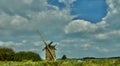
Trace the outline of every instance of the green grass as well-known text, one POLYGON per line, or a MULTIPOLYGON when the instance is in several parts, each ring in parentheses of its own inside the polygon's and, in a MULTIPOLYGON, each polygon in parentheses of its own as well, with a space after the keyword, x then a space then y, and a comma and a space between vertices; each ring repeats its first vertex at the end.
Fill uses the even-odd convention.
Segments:
POLYGON ((17 62, 13 61, 3 61, 5 62, 1 61, 0 62, 0 66, 120 66, 120 59, 90 59, 85 61, 79 62, 78 62, 75 60, 58 60, 54 62, 55 61, 48 61, 50 62, 44 61, 40 61, 36 62, 28 61, 17 62))

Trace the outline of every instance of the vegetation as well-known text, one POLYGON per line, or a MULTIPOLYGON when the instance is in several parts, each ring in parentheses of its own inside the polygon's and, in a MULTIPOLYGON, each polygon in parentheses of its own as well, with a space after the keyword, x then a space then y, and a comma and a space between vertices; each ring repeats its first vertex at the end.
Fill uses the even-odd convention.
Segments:
POLYGON ((12 61, 14 57, 14 53, 15 54, 14 50, 13 50, 10 48, 0 48, 0 60, 3 61, 12 61))
POLYGON ((23 51, 16 53, 15 53, 13 49, 9 48, 0 48, 0 61, 28 61, 29 60, 34 61, 38 61, 42 60, 40 56, 39 55, 39 54, 32 52, 27 52, 23 51))
POLYGON ((14 61, 25 61, 29 60, 36 61, 40 61, 41 59, 39 55, 39 54, 32 52, 27 52, 21 51, 23 52, 19 52, 14 55, 14 61))
POLYGON ((67 56, 65 55, 63 55, 61 59, 63 60, 67 59, 67 56))
POLYGON ((0 64, 0 66, 120 66, 120 59, 90 59, 85 61, 79 62, 76 60, 64 60, 50 61, 49 62, 45 61, 37 61, 35 62, 31 61, 27 61, 17 62, 13 61, 15 62, 11 61, 5 62, 1 61, 0 64))

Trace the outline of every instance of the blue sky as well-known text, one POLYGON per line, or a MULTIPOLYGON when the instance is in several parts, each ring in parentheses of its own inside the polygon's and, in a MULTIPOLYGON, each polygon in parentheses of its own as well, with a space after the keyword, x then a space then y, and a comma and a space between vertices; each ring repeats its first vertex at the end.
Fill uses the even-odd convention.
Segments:
MULTIPOLYGON (((77 16, 73 19, 84 19, 90 21, 94 23, 96 23, 102 20, 103 16, 104 18, 107 12, 107 5, 105 1, 106 0, 78 0, 76 1, 71 4, 70 5, 70 9, 71 9, 70 13, 73 15, 75 15, 77 16)), ((65 4, 60 2, 57 0, 48 0, 48 2, 49 4, 57 6, 61 9, 65 8, 67 6, 65 4)))
POLYGON ((53 41, 54 43, 52 44, 57 44, 56 49, 56 53, 58 58, 65 54, 69 57, 73 58, 79 58, 88 56, 97 57, 107 57, 120 56, 120 53, 118 53, 120 50, 120 40, 119 42, 120 36, 120 18, 119 20, 120 14, 120 0, 8 0, 0 0, 0 47, 8 47, 13 48, 16 52, 21 51, 33 51, 39 53, 42 58, 45 58, 44 51, 42 51, 42 48, 44 48, 44 45, 37 31, 39 30, 45 38, 47 42, 53 41))

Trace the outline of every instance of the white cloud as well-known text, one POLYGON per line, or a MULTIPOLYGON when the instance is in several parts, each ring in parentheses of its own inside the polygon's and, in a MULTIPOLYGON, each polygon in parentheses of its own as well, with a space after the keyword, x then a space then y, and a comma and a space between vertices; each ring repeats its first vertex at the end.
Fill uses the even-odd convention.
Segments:
POLYGON ((96 24, 92 23, 88 21, 82 20, 75 20, 71 22, 65 27, 64 31, 65 29, 65 33, 69 33, 80 32, 94 32, 99 28, 104 28, 106 26, 106 22, 104 21, 100 22, 96 24))
POLYGON ((69 11, 70 8, 70 5, 77 0, 59 0, 59 2, 63 2, 66 6, 66 7, 69 11))
POLYGON ((70 4, 76 1, 77 0, 59 0, 59 2, 62 2, 70 4))
MULTIPOLYGON (((43 32, 49 33, 52 32, 56 33, 54 31, 58 32, 59 33, 61 32, 63 28, 61 27, 64 27, 65 23, 69 22, 69 21, 74 17, 69 15, 67 10, 61 10, 63 11, 55 10, 49 10, 51 11, 47 10, 49 11, 36 12, 38 13, 31 14, 31 19, 28 19, 19 15, 9 15, 5 13, 2 13, 0 16, 0 20, 1 18, 0 23, 0 28, 7 29, 5 30, 10 30, 10 32, 14 32, 13 33, 9 33, 7 34, 11 34, 15 33, 17 29, 17 31, 23 31, 21 32, 28 31, 33 32, 39 30, 43 32), (5 17, 7 18, 4 18, 5 17), (55 27, 57 28, 54 28, 55 27)), ((4 34, 6 34, 5 32, 7 31, 4 31, 4 34)), ((20 32, 19 33, 20 35, 20 32)))
POLYGON ((6 47, 15 45, 14 44, 14 42, 10 41, 6 42, 0 41, 0 46, 5 46, 6 47))
POLYGON ((106 34, 97 34, 96 37, 98 39, 103 39, 103 40, 108 38, 108 35, 106 34))
POLYGON ((37 41, 35 42, 32 43, 36 46, 40 46, 43 45, 43 42, 41 41, 37 41))
POLYGON ((80 46, 85 50, 89 50, 89 48, 93 48, 91 46, 91 44, 84 44, 80 46))
POLYGON ((30 4, 34 1, 32 0, 23 0, 23 2, 25 2, 26 4, 30 4))
POLYGON ((29 51, 39 51, 41 49, 35 48, 30 48, 29 51))
POLYGON ((47 3, 47 0, 30 0, 28 3, 28 0, 13 0, 9 1, 5 0, 1 0, 0 3, 0 15, 1 13, 0 18, 0 27, 2 30, 0 31, 3 36, 6 36, 7 33, 10 37, 10 35, 15 35, 13 34, 18 35, 18 34, 21 35, 25 35, 24 31, 25 32, 29 32, 26 36, 30 34, 30 31, 32 33, 33 33, 38 30, 47 34, 51 34, 56 33, 58 34, 63 32, 63 30, 62 30, 65 25, 66 24, 70 21, 72 20, 73 16, 72 17, 69 13, 69 10, 64 9, 60 10, 59 9, 57 6, 51 5, 47 3), (51 9, 48 8, 50 7, 51 9), (57 28, 54 28, 55 27, 57 28), (57 32, 54 32, 55 31, 57 32))
POLYGON ((47 3, 46 2, 48 1, 44 0, 8 0, 10 1, 6 0, 0 0, 0 7, 1 9, 0 10, 6 13, 11 14, 22 14, 22 12, 25 16, 25 13, 29 12, 27 13, 31 12, 29 11, 39 11, 47 9, 46 8, 47 3), (7 3, 7 4, 6 5, 6 3, 7 3), (35 10, 33 10, 33 9, 34 9, 35 10))
POLYGON ((100 22, 99 22, 95 25, 99 28, 102 28, 103 29, 107 26, 109 25, 105 22, 107 21, 102 21, 100 22))
MULTIPOLYGON (((119 20, 120 22, 119 16, 120 18, 120 6, 119 8, 120 4, 120 0, 106 0, 106 2, 108 5, 108 13, 103 19, 104 22, 105 20, 106 24, 106 28, 103 33, 102 31, 100 34, 100 32, 95 36, 99 39, 111 39, 111 42, 113 40, 117 40, 120 36, 120 24, 119 20)), ((116 43, 119 42, 118 40, 116 43)), ((115 43, 114 42, 114 44, 115 44, 115 43)))
POLYGON ((113 30, 119 29, 120 23, 119 21, 120 19, 119 20, 120 14, 120 7, 119 9, 120 4, 120 0, 106 0, 107 3, 109 8, 108 9, 108 14, 102 19, 108 23, 106 24, 110 24, 106 27, 108 28, 106 29, 113 30))
POLYGON ((109 7, 109 13, 114 14, 115 14, 119 13, 120 9, 118 5, 119 5, 120 1, 120 0, 106 0, 107 3, 109 7))
POLYGON ((106 48, 95 47, 97 51, 98 50, 100 52, 107 53, 105 52, 110 52, 110 50, 106 48))
POLYGON ((94 35, 97 37, 95 38, 102 39, 104 39, 102 40, 107 39, 114 39, 118 37, 120 37, 120 30, 114 30, 112 31, 111 29, 111 31, 103 33, 98 34, 94 35), (111 38, 111 37, 112 37, 113 38, 111 38))
POLYGON ((21 16, 17 15, 11 16, 5 13, 2 13, 0 16, 0 20, 1 18, 0 23, 1 23, 0 26, 1 28, 14 30, 15 29, 21 29, 26 28, 27 23, 28 25, 28 20, 25 18, 21 16), (4 19, 4 17, 5 17, 5 18, 4 19), (6 26, 7 26, 7 27, 6 28, 6 26))
POLYGON ((22 43, 27 43, 27 40, 22 40, 22 43))
POLYGON ((120 35, 120 30, 115 30, 111 32, 110 33, 110 34, 119 35, 120 35))
POLYGON ((5 41, 7 42, 4 41, 0 41, 0 46, 3 47, 13 47, 22 46, 22 43, 19 43, 11 41, 5 41))
POLYGON ((18 26, 16 27, 21 26, 23 27, 24 24, 28 23, 28 20, 27 19, 17 15, 15 16, 14 16, 11 22, 12 27, 13 26, 18 26))

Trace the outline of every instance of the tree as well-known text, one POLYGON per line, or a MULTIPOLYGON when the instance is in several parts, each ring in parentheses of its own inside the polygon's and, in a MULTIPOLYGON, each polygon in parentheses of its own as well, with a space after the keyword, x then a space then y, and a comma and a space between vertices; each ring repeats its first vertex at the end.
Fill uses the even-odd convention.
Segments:
POLYGON ((63 60, 67 59, 67 56, 65 55, 63 55, 61 59, 63 60))
POLYGON ((9 48, 0 48, 0 60, 3 61, 12 61, 14 57, 14 55, 15 53, 13 49, 9 48))
POLYGON ((22 51, 17 53, 16 53, 14 57, 14 61, 19 61, 28 60, 37 61, 42 60, 40 56, 39 55, 39 54, 32 52, 28 52, 22 51))

